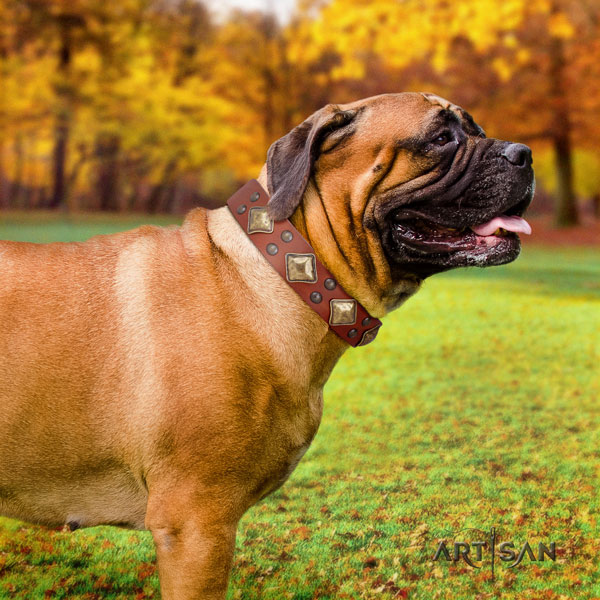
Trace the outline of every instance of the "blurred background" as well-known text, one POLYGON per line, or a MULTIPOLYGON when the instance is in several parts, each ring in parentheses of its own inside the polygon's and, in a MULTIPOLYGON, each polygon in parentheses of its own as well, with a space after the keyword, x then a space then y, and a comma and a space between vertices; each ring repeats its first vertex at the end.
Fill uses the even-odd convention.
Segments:
POLYGON ((180 214, 197 204, 217 206, 243 182, 257 176, 269 145, 323 104, 344 102, 384 92, 431 91, 467 108, 490 136, 528 143, 533 149, 538 188, 532 210, 556 226, 590 225, 600 219, 600 6, 599 0, 465 0, 457 3, 446 0, 220 0, 1 0, 0 5, 0 210, 106 211, 180 214))

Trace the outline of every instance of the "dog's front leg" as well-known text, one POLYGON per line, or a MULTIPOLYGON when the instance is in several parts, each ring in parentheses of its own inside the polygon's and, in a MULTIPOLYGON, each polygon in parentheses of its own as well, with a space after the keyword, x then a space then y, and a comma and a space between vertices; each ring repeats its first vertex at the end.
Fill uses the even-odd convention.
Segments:
POLYGON ((161 494, 155 497, 150 496, 146 518, 146 527, 152 532, 156 548, 162 600, 224 600, 234 551, 236 531, 239 517, 232 516, 233 511, 224 510, 223 503, 200 501, 197 496, 182 495, 179 490, 174 489, 172 494, 161 494))

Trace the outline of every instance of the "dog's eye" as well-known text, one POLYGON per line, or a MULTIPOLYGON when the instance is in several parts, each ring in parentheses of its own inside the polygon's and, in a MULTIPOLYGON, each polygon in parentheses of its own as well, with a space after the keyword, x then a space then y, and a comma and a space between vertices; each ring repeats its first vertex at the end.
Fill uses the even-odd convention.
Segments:
POLYGON ((447 132, 444 132, 434 139, 433 143, 439 146, 443 146, 447 144, 453 140, 451 133, 447 132))

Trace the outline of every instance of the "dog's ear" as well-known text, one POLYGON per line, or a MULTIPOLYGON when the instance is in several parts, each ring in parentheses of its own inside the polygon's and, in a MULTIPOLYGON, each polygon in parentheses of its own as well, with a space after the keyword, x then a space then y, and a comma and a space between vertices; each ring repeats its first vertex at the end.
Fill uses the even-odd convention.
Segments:
POLYGON ((355 110, 342 110, 334 105, 327 105, 270 146, 267 156, 268 190, 271 197, 268 203, 268 214, 276 221, 289 218, 299 205, 307 185, 322 143, 329 134, 351 123, 357 113, 355 110))

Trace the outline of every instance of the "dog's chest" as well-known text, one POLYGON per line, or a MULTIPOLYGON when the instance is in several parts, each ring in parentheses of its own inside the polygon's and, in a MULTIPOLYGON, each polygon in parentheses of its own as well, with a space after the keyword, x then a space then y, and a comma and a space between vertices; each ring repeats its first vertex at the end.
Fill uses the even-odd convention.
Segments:
POLYGON ((287 467, 281 478, 279 485, 282 485, 289 477, 298 465, 300 461, 304 456, 310 446, 310 442, 307 442, 306 444, 291 454, 288 462, 287 467))
POLYGON ((297 466, 304 455, 310 446, 310 441, 303 446, 294 450, 287 455, 273 471, 266 478, 262 479, 257 488, 257 493, 258 499, 263 499, 283 485, 288 479, 297 466))
POLYGON ((262 468, 257 483, 257 495, 262 499, 285 483, 306 453, 310 446, 319 426, 322 414, 322 391, 318 390, 307 396, 302 408, 298 411, 290 411, 280 419, 272 434, 265 438, 262 468))

